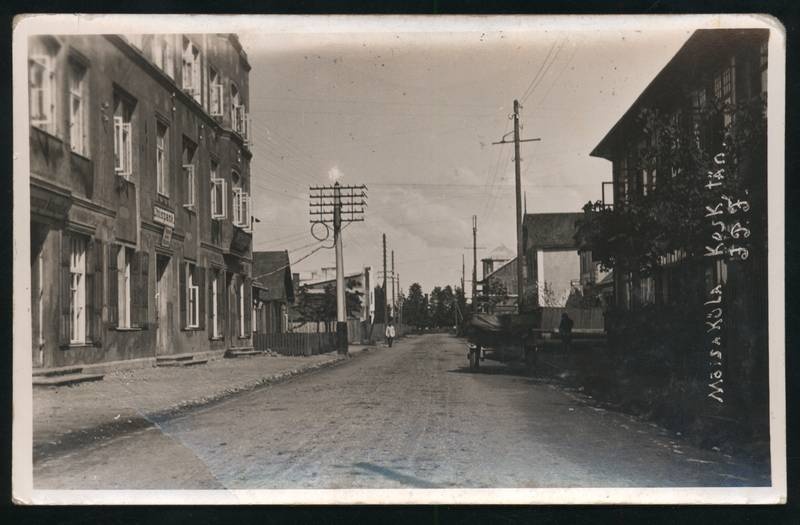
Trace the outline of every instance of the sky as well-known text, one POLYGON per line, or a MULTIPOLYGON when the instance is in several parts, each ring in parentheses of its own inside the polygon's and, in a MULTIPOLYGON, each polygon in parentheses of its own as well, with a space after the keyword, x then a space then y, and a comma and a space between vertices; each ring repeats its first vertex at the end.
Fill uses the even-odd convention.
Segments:
POLYGON ((521 101, 521 137, 542 139, 521 145, 522 183, 528 212, 578 212, 587 201, 601 198, 601 182, 611 180, 611 163, 588 155, 691 34, 686 28, 604 29, 596 24, 556 31, 517 25, 508 29, 420 32, 387 28, 373 32, 283 32, 239 34, 250 61, 250 110, 254 157, 250 165, 254 215, 259 219, 254 232, 254 250, 289 250, 293 272, 305 272, 334 265, 334 249, 325 249, 310 235, 308 186, 323 184, 367 184, 368 206, 364 221, 351 224, 343 232, 345 272, 351 273, 369 265, 379 271, 382 264, 381 234, 386 234, 388 251, 394 250, 395 266, 403 290, 418 281, 426 292, 438 285, 459 285, 464 255, 468 290, 472 266, 472 216, 477 215, 478 260, 501 244, 515 250, 513 145, 491 145, 513 129, 512 106, 515 97, 521 101))

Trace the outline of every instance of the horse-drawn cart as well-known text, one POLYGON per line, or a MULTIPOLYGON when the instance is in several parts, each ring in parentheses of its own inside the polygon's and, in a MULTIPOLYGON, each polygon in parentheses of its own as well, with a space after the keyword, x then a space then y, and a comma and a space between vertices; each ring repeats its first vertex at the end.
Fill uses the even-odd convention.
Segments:
POLYGON ((504 362, 522 360, 531 371, 535 368, 536 362, 537 343, 540 338, 541 309, 521 314, 475 314, 467 325, 466 334, 468 341, 468 357, 470 369, 477 370, 481 360, 490 359, 504 362))

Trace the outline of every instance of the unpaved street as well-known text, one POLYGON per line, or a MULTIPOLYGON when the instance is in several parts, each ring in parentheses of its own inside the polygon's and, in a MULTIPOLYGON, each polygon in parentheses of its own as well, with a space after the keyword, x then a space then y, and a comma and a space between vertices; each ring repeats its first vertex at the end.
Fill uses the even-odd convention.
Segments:
POLYGON ((338 367, 312 373, 283 384, 266 387, 124 436, 41 462, 34 469, 35 488, 128 489, 222 488, 584 487, 765 485, 769 479, 717 453, 697 450, 656 426, 594 406, 590 401, 540 379, 530 378, 514 367, 486 360, 480 373, 468 373, 464 342, 447 334, 407 337, 392 348, 379 348, 338 367))

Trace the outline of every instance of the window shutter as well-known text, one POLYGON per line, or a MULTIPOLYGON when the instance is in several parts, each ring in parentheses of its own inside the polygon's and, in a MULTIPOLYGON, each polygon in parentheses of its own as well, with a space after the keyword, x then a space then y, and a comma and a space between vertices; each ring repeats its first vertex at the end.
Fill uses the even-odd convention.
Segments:
POLYGON ((104 246, 102 240, 94 240, 94 281, 93 300, 94 314, 91 323, 91 330, 88 331, 92 340, 98 347, 102 338, 103 298, 104 276, 103 267, 103 260, 104 246))
POLYGON ((250 196, 246 193, 242 193, 242 207, 241 211, 242 219, 242 226, 245 231, 251 231, 252 222, 250 215, 250 196))
POLYGON ((121 116, 114 116, 114 147, 115 173, 122 174, 124 170, 123 157, 122 148, 123 150, 123 120, 121 116))
POLYGON ((137 317, 140 328, 148 329, 149 295, 149 253, 145 252, 138 252, 139 264, 139 269, 140 273, 138 287, 140 294, 139 307, 137 310, 137 317))
MULTIPOLYGON (((212 340, 214 331, 213 324, 214 321, 212 316, 213 294, 212 282, 215 277, 215 271, 209 267, 207 274, 208 278, 206 285, 206 291, 204 294, 207 298, 207 316, 206 316, 208 331, 208 338, 212 340)), ((219 294, 218 298, 217 311, 219 316, 219 294)))
POLYGON ((109 243, 108 258, 108 279, 109 299, 108 297, 109 323, 110 326, 118 326, 118 291, 119 277, 117 267, 117 262, 118 252, 120 248, 119 245, 109 243))
POLYGON ((205 329, 206 325, 205 320, 206 318, 205 313, 205 306, 206 302, 205 300, 206 294, 204 293, 205 285, 206 269, 202 267, 197 267, 197 282, 196 284, 198 288, 197 299, 199 302, 199 308, 198 323, 200 329, 205 329))
POLYGON ((70 341, 71 300, 71 278, 70 271, 71 251, 70 235, 62 231, 61 240, 60 290, 60 314, 61 312, 59 327, 59 345, 64 346, 69 345, 70 341))
POLYGON ((212 179, 211 184, 211 214, 212 218, 218 218, 218 214, 217 209, 218 211, 217 200, 217 193, 218 179, 212 179))
POLYGON ((187 326, 187 301, 188 303, 186 280, 187 276, 186 271, 186 262, 182 261, 180 265, 179 277, 180 287, 180 310, 181 326, 184 330, 187 326))
POLYGON ((221 179, 222 189, 221 195, 222 203, 222 218, 225 218, 227 215, 227 198, 226 183, 225 179, 221 179))
POLYGON ((127 179, 132 173, 132 142, 131 123, 126 121, 123 125, 123 135, 127 135, 127 139, 124 143, 125 150, 124 153, 124 157, 123 172, 127 179))
POLYGON ((139 316, 141 300, 141 274, 140 259, 137 253, 130 249, 122 247, 121 250, 125 250, 126 258, 130 256, 130 302, 128 306, 130 313, 130 326, 135 327, 140 327, 140 321, 139 316))
POLYGON ((248 278, 243 278, 244 286, 244 310, 243 314, 245 317, 245 336, 249 338, 252 334, 252 319, 251 319, 253 312, 252 289, 252 281, 248 278))
POLYGON ((86 244, 85 259, 85 318, 84 320, 86 337, 87 341, 94 341, 94 336, 95 298, 95 293, 96 279, 94 274, 95 268, 95 263, 94 259, 95 253, 95 240, 89 239, 86 244))

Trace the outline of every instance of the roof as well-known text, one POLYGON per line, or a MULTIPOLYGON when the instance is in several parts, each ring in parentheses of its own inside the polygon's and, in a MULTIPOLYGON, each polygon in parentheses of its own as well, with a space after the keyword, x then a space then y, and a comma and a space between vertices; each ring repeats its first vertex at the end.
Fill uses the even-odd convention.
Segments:
POLYGON ((501 244, 489 253, 487 257, 486 257, 481 260, 493 260, 506 261, 514 257, 515 257, 515 253, 505 246, 506 245, 501 244))
POLYGON ((537 214, 526 214, 524 218, 523 227, 526 243, 526 250, 531 247, 546 249, 562 248, 567 249, 577 249, 578 245, 574 237, 576 232, 576 221, 583 217, 583 213, 539 213, 537 214))
POLYGON ((294 291, 288 251, 253 251, 253 270, 254 286, 265 289, 261 296, 270 301, 282 301, 294 302, 294 291))
POLYGON ((668 98, 682 95, 680 86, 685 85, 688 79, 699 78, 703 70, 713 63, 722 52, 730 51, 732 46, 736 44, 746 45, 753 41, 759 41, 768 37, 769 29, 702 29, 694 32, 675 55, 653 79, 590 154, 592 156, 609 159, 613 151, 613 145, 618 134, 635 122, 640 109, 647 106, 662 106, 668 98))

